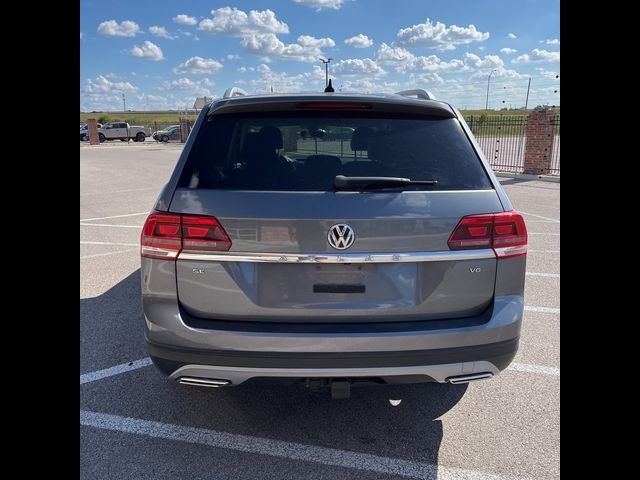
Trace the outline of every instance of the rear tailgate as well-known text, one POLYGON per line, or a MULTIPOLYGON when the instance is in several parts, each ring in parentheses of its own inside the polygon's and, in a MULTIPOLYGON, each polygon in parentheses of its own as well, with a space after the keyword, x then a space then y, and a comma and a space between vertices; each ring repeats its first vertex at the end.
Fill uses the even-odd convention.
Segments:
POLYGON ((494 290, 496 260, 491 250, 450 251, 446 243, 459 220, 465 215, 503 211, 495 190, 373 193, 331 192, 265 192, 179 189, 175 195, 170 209, 175 212, 216 216, 232 240, 230 252, 182 252, 176 262, 179 300, 187 312, 202 318, 273 321, 381 321, 447 318, 477 315, 491 303, 494 290), (341 222, 353 228, 356 239, 351 247, 343 251, 334 249, 327 240, 330 227, 341 222))

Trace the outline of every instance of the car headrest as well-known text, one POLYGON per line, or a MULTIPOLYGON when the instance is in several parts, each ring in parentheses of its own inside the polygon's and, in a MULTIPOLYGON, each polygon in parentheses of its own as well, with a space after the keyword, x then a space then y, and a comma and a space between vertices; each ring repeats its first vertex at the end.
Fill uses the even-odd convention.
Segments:
POLYGON ((274 149, 281 149, 283 146, 283 137, 282 133, 278 127, 272 126, 265 126, 261 128, 259 134, 260 138, 267 140, 272 144, 274 149))
POLYGON ((374 134, 373 130, 369 127, 359 127, 354 130, 352 135, 351 142, 351 148, 353 151, 368 150, 370 142, 374 134))

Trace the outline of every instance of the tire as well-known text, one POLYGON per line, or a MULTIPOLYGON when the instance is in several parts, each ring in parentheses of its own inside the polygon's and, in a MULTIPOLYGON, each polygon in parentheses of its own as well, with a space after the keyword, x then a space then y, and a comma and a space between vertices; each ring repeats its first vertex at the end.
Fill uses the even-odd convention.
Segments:
POLYGON ((167 135, 163 135, 161 138, 161 142, 166 143, 169 141, 169 137, 167 135))
POLYGON ((125 142, 129 139, 121 138, 120 141, 125 142))
POLYGON ((138 132, 135 138, 136 141, 140 142, 144 142, 146 138, 146 135, 142 132, 138 132))
POLYGON ((103 135, 105 134, 99 133, 99 139, 100 143, 103 143, 106 139, 107 138, 103 135))

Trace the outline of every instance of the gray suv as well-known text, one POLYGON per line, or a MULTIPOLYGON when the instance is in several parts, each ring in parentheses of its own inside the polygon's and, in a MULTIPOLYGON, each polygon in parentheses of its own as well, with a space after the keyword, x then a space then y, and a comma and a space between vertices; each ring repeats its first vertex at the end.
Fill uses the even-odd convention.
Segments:
POLYGON ((369 95, 332 93, 242 96, 218 99, 203 108, 172 174, 145 223, 141 237, 142 296, 148 352, 159 371, 182 384, 210 387, 233 386, 248 382, 298 382, 311 388, 329 386, 334 397, 348 397, 351 384, 424 382, 461 383, 492 377, 508 366, 517 351, 522 319, 527 241, 525 222, 512 206, 459 111, 421 90, 397 94, 369 95), (301 135, 301 132, 340 132, 332 137, 301 135))

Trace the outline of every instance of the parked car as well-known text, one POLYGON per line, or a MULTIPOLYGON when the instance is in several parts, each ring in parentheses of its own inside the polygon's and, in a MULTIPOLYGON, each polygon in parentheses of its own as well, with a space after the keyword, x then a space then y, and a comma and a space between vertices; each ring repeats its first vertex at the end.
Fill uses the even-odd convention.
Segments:
MULTIPOLYGON (((80 125, 80 141, 88 141, 88 127, 85 123, 84 125, 80 125)), ((97 127, 98 129, 102 128, 102 124, 101 123, 97 123, 97 127)))
POLYGON ((173 125, 153 133, 152 138, 157 141, 166 142, 170 140, 180 140, 180 125, 173 125))
POLYGON ((234 386, 253 380, 295 382, 312 388, 328 386, 334 398, 348 398, 352 384, 431 382, 458 384, 493 377, 509 366, 517 351, 523 314, 527 232, 523 217, 515 210, 458 109, 421 90, 396 94, 291 94, 223 97, 202 110, 194 128, 193 141, 186 144, 172 174, 149 214, 141 235, 141 275, 145 338, 152 362, 165 375, 181 384, 208 387, 234 386), (298 141, 283 142, 283 131, 306 132, 312 117, 317 129, 325 125, 353 130, 347 149, 321 142, 311 150, 298 141))
POLYGON ((150 129, 146 127, 129 125, 127 122, 119 122, 115 123, 110 123, 106 124, 98 130, 100 143, 106 140, 113 140, 117 139, 124 141, 131 139, 137 142, 144 142, 147 136, 151 135, 150 129))

